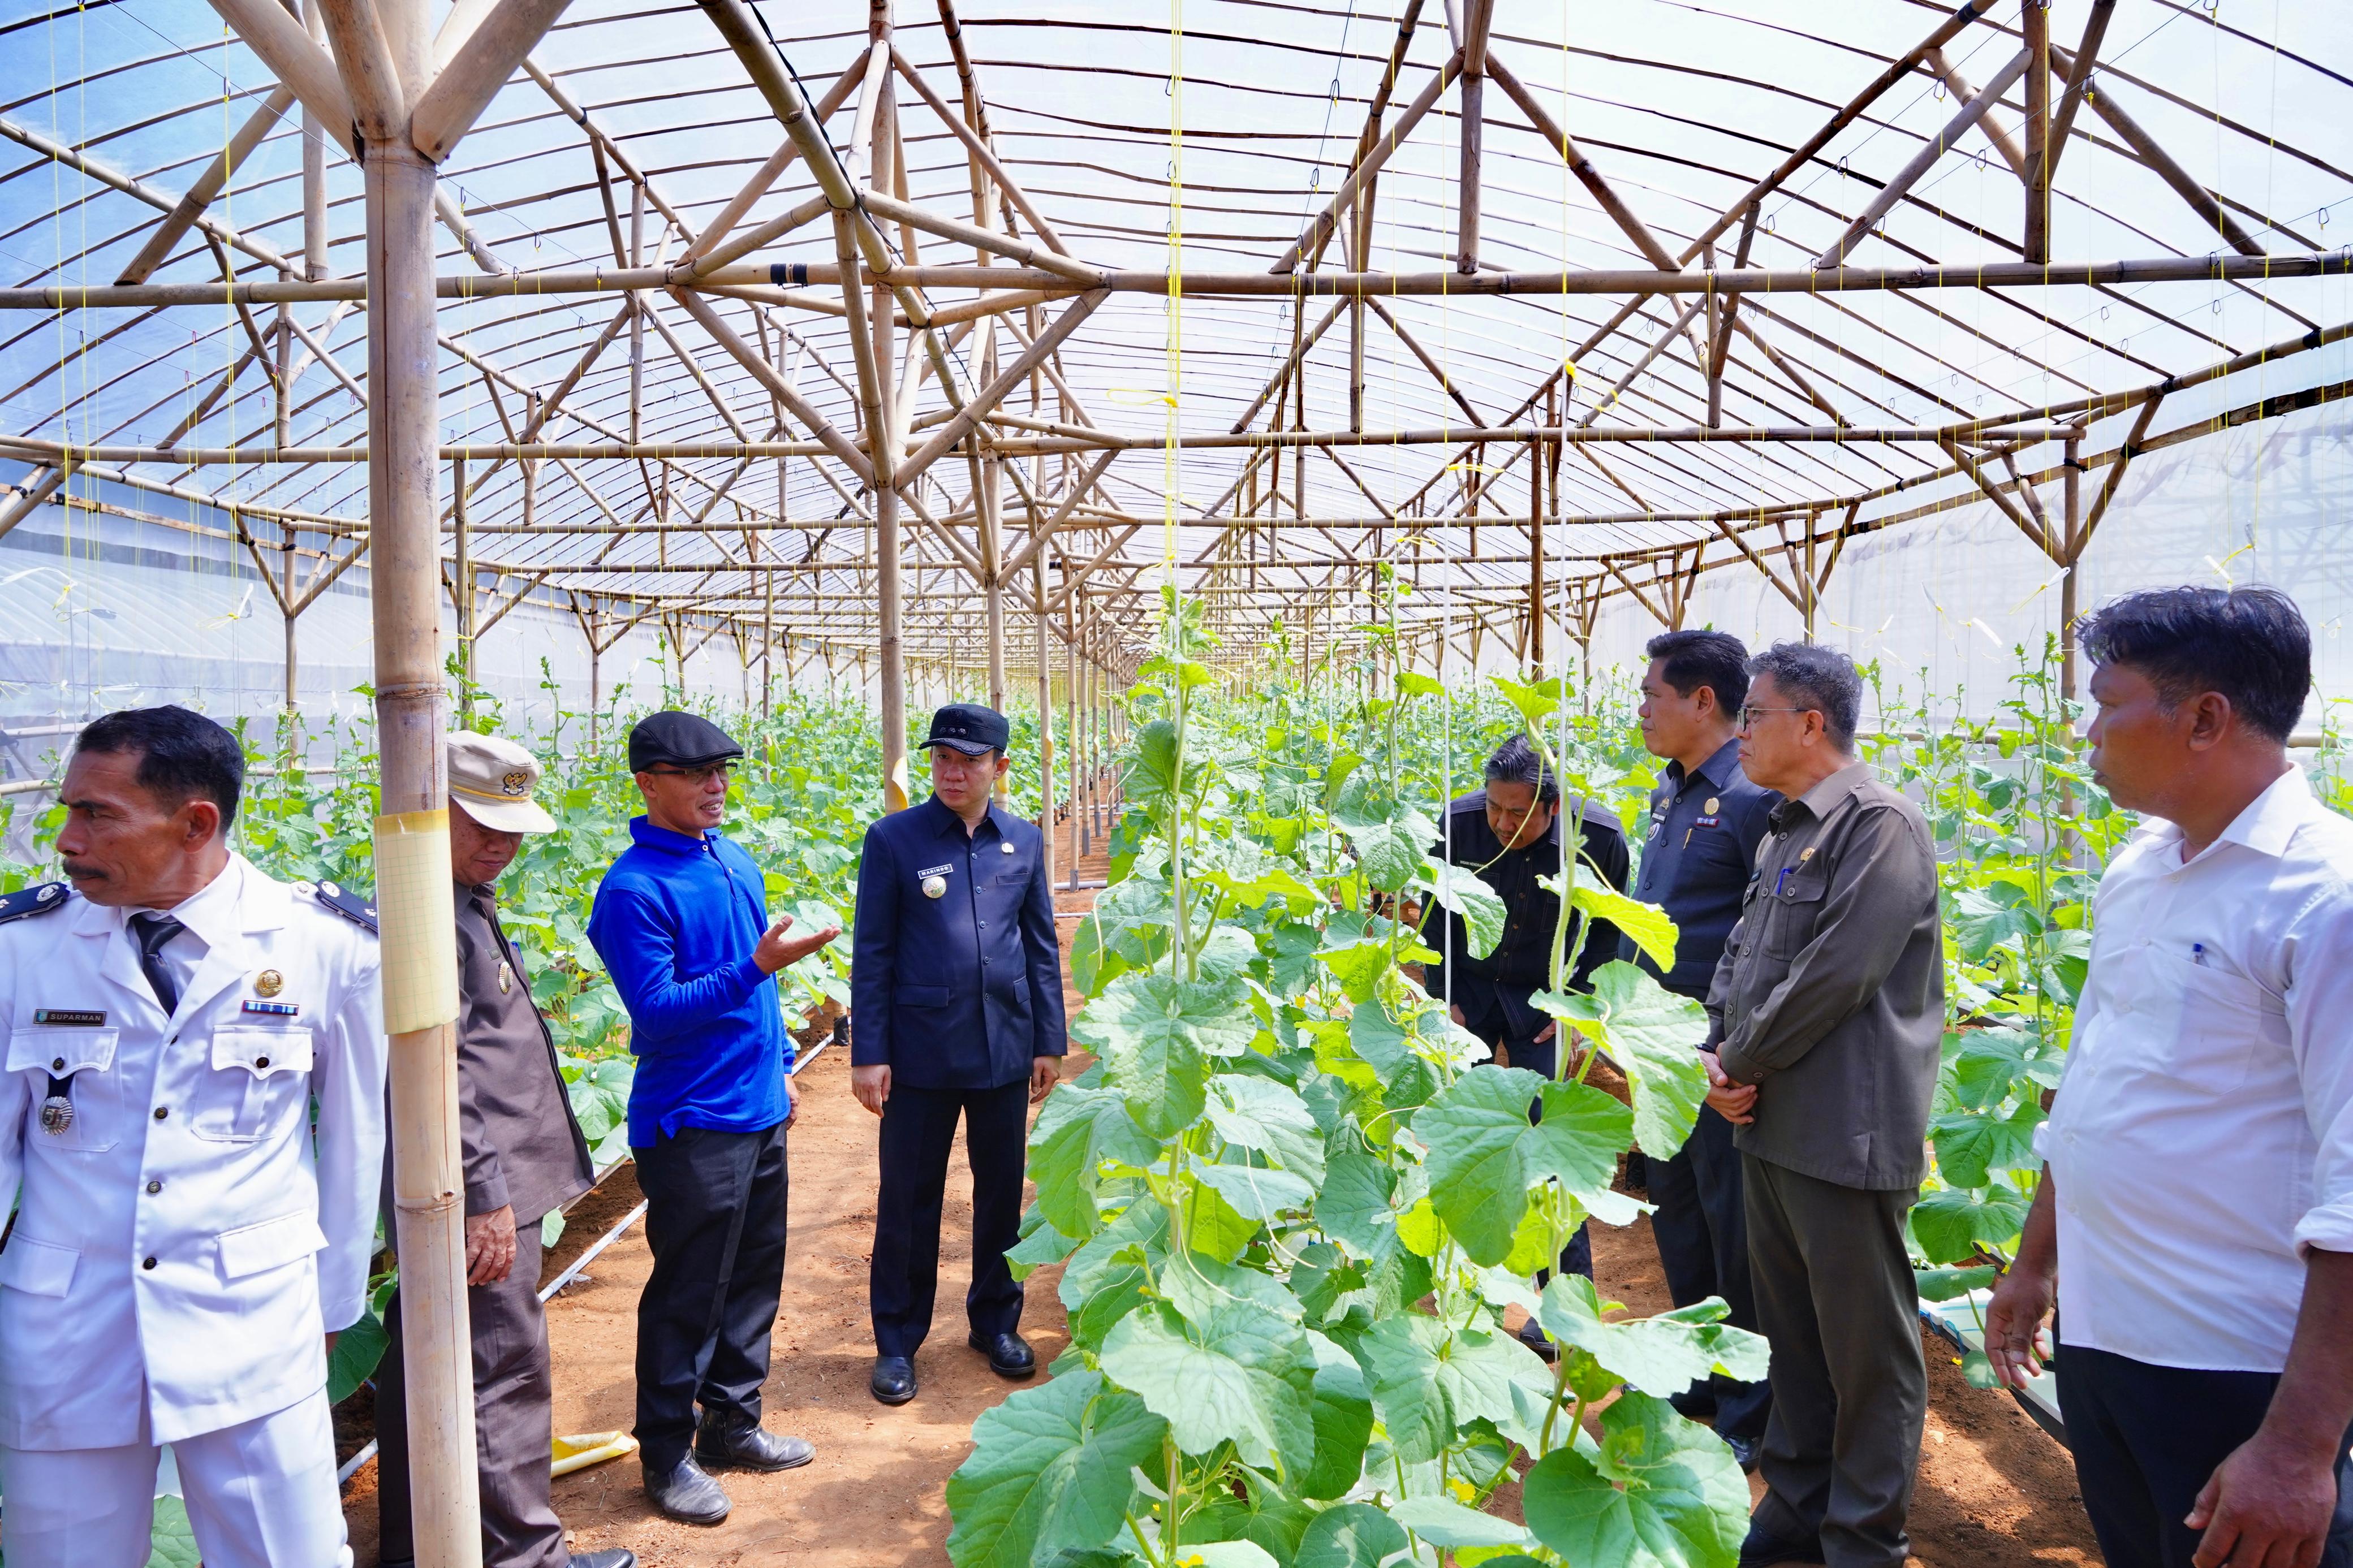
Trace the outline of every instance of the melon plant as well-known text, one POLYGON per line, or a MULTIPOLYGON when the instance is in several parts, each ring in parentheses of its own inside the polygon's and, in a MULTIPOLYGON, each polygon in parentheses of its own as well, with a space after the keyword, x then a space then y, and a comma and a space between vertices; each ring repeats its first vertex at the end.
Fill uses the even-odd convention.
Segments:
MULTIPOLYGON (((1622 1225, 1640 1206, 1609 1184, 1629 1146, 1667 1155, 1687 1136, 1705 1086, 1694 1055, 1704 1016, 1629 963, 1605 965, 1589 995, 1563 994, 1560 960, 1588 921, 1604 917, 1671 953, 1672 923, 1569 868, 1546 1008, 1608 1049, 1630 1081, 1630 1107, 1580 1079, 1479 1065, 1487 1053, 1418 982, 1426 950, 1406 916, 1434 904, 1463 914, 1476 951, 1490 951, 1502 930, 1501 900, 1474 873, 1439 864, 1428 762, 1398 755, 1399 715, 1446 693, 1411 675, 1335 722, 1275 686, 1252 698, 1219 697, 1194 607, 1171 600, 1134 689, 1116 878, 1073 942, 1072 971, 1089 998, 1071 1031, 1098 1061, 1048 1097, 1029 1141, 1036 1198, 1013 1259, 1021 1271, 1057 1263, 1072 1342, 1042 1385, 1017 1393, 976 1423, 974 1451, 948 1483, 957 1565, 1366 1565, 1393 1559, 1728 1566, 1746 1531, 1748 1489, 1725 1445, 1673 1411, 1666 1397, 1709 1373, 1763 1376, 1763 1342, 1724 1323, 1720 1301, 1623 1322, 1581 1278, 1529 1282, 1588 1216, 1622 1225), (1509 1306, 1533 1312, 1563 1352, 1549 1367, 1505 1327, 1509 1306), (1498 1487, 1521 1485, 1525 1527, 1486 1510, 1498 1487)), ((1557 685, 1497 687, 1541 743, 1561 707, 1557 685)), ((1556 756, 1575 795, 1577 758, 1556 756)))

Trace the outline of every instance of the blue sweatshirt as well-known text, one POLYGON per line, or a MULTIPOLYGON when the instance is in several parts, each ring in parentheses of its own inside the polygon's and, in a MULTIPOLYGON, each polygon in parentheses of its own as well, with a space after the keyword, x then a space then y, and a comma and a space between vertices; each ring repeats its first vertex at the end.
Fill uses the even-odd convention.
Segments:
POLYGON ((698 839, 658 826, 640 816, 630 823, 634 842, 600 880, 587 930, 589 940, 610 973, 631 1020, 630 1051, 638 1058, 628 1110, 630 1145, 645 1148, 687 1126, 726 1131, 761 1131, 785 1121, 789 1107, 785 1081, 795 1058, 775 978, 758 969, 752 955, 767 925, 763 874, 747 852, 712 830, 698 839))

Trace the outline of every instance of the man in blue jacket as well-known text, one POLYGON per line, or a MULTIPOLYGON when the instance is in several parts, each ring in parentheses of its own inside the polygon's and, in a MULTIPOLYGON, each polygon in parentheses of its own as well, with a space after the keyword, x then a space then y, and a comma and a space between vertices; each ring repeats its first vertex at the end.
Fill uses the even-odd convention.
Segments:
POLYGON ((835 938, 839 928, 788 938, 789 916, 768 921, 763 872, 746 851, 721 836, 730 770, 743 752, 721 729, 694 714, 666 710, 641 721, 629 733, 629 763, 648 810, 630 824, 634 842, 600 881, 587 932, 628 1010, 636 1067, 628 1120, 654 1265, 638 1307, 636 1425, 648 1497, 659 1511, 687 1523, 717 1525, 731 1503, 703 1465, 772 1471, 808 1463, 814 1450, 806 1440, 767 1433, 759 1420, 784 1266, 787 1192, 786 1131, 793 1112, 793 1049, 773 975, 835 938))
POLYGON ((1028 1109, 1054 1085, 1066 1047, 1060 956, 1039 827, 991 804, 993 787, 1008 770, 1008 721, 979 704, 955 704, 937 710, 923 745, 931 751, 934 795, 868 828, 860 864, 852 972, 852 1092, 881 1120, 877 1225, 869 1284, 878 1353, 870 1390, 884 1405, 902 1405, 917 1393, 913 1361, 933 1321, 947 1159, 961 1113, 974 1187, 973 1280, 966 1300, 971 1342, 999 1375, 1018 1380, 1035 1372, 1033 1353, 1018 1331, 1024 1298, 1003 1256, 1018 1239, 1028 1109))

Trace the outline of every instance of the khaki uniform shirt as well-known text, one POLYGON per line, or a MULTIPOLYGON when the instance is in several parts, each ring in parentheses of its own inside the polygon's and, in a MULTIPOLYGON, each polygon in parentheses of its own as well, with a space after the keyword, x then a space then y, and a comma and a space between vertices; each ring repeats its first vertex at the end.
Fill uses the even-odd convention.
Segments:
POLYGON ((570 1106, 551 1037, 533 1000, 520 958, 499 923, 492 890, 459 885, 455 901, 461 1010, 459 1022, 459 1108, 468 1215, 512 1207, 518 1227, 526 1226, 589 1188, 593 1178, 588 1146, 570 1106))
POLYGON ((1736 924, 1715 973, 1708 1001, 1711 1045, 1733 1081, 1760 1086, 1751 1124, 1736 1129, 1735 1144, 1747 1153, 1819 1179, 1872 1191, 1915 1187, 1926 1173, 1925 1133, 1938 1069, 1944 1022, 1942 948, 1936 862, 1926 826, 1917 808, 1858 762, 1773 809, 1736 924))

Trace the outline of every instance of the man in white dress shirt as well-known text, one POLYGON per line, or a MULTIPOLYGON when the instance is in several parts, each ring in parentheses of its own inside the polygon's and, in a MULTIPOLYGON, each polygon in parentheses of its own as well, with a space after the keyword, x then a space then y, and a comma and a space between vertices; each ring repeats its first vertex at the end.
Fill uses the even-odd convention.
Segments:
POLYGON ((2094 900, 2094 944, 2063 1079, 2036 1146, 2046 1163, 2019 1253, 1987 1312, 1987 1348, 1999 1373, 2016 1384, 2048 1350, 2042 1327, 2057 1305, 2059 1395, 2085 1503, 2107 1563, 2118 1568, 2343 1568, 2353 1562, 2353 1495, 2347 1459, 2353 1406, 2353 823, 2323 808, 2284 750, 2310 686, 2310 634, 2292 601, 2273 590, 2182 588, 2134 595, 2100 611, 2082 637, 2094 662, 2091 766, 2117 805, 2152 817, 2114 859, 2094 900))
POLYGON ((385 1063, 373 910, 337 888, 280 885, 226 847, 242 779, 242 753, 227 730, 185 709, 116 712, 83 729, 59 790, 69 817, 57 844, 68 879, 0 899, 0 1026, 7 1031, 0 1091, 0 1205, 19 1205, 0 1263, 0 1481, 8 1568, 137 1568, 148 1561, 159 1445, 172 1444, 195 1544, 208 1568, 325 1568, 347 1561, 325 1383, 331 1333, 362 1315, 381 1173, 385 1063))

